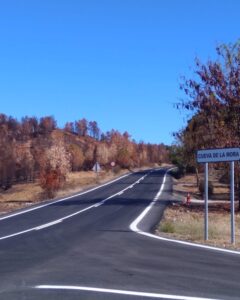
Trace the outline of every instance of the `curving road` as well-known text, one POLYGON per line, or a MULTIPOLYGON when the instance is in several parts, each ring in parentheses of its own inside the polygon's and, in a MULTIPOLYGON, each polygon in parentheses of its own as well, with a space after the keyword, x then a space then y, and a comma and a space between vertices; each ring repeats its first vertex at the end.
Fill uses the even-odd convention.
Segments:
POLYGON ((188 300, 215 299, 240 299, 240 255, 236 253, 227 253, 208 248, 203 248, 154 238, 151 234, 143 234, 151 231, 160 218, 166 206, 172 200, 171 187, 171 178, 164 169, 131 174, 113 182, 78 195, 32 208, 0 218, 0 299, 6 300, 11 299, 21 300, 36 299, 116 299, 184 299, 188 300))

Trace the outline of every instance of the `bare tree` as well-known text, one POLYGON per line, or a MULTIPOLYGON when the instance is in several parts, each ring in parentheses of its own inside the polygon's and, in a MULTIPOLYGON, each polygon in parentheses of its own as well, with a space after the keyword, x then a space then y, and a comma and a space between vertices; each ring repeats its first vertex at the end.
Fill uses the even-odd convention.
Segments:
POLYGON ((88 130, 88 121, 84 118, 80 120, 75 122, 75 129, 76 133, 80 136, 84 136, 83 137, 87 136, 88 130))
POLYGON ((40 123, 39 125, 41 132, 42 133, 44 134, 52 132, 53 130, 57 128, 57 123, 53 116, 45 116, 47 117, 43 117, 40 119, 40 123))

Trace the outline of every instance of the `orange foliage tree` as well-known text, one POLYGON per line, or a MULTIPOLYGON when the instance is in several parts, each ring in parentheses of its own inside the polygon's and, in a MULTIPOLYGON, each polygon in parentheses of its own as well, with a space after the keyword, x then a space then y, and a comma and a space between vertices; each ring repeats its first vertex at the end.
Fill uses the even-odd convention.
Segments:
POLYGON ((44 190, 49 198, 54 198, 56 191, 60 189, 64 184, 66 180, 66 177, 70 169, 70 156, 67 152, 64 143, 61 141, 59 141, 54 143, 50 148, 46 150, 42 160, 40 175, 40 182, 41 186, 44 190))

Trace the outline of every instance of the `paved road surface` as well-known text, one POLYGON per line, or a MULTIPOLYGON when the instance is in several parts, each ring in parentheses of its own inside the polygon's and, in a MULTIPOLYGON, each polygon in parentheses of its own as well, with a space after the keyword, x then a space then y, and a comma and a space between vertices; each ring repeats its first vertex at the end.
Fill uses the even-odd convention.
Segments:
POLYGON ((194 299, 240 299, 240 255, 220 252, 209 249, 198 248, 155 239, 132 231, 130 225, 150 205, 158 193, 159 199, 144 217, 137 226, 139 230, 150 232, 161 216, 166 205, 172 200, 171 191, 171 177, 166 174, 164 187, 162 184, 166 171, 162 169, 154 172, 145 171, 133 174, 89 192, 69 199, 52 203, 37 209, 0 220, 0 299, 6 300, 11 299, 21 300, 38 299, 117 299, 194 299))

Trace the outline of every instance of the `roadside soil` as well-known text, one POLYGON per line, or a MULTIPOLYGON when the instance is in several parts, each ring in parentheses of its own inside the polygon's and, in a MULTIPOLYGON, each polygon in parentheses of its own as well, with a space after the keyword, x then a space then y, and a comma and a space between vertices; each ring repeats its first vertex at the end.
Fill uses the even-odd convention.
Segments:
POLYGON ((169 206, 165 211, 164 216, 157 228, 156 234, 169 238, 183 240, 198 243, 210 245, 223 248, 240 250, 240 215, 238 211, 238 206, 236 201, 235 208, 235 227, 236 233, 235 237, 236 241, 235 245, 231 244, 230 214, 229 187, 227 184, 219 183, 219 173, 215 172, 209 175, 209 180, 212 181, 214 188, 214 193, 210 199, 209 204, 209 241, 204 241, 204 202, 200 193, 196 185, 196 178, 194 174, 187 175, 178 180, 174 179, 173 190, 174 198, 179 201, 169 206), (190 192, 191 200, 189 205, 186 204, 186 196, 190 192))
MULTIPOLYGON (((194 200, 202 200, 203 198, 198 188, 197 183, 196 175, 194 174, 188 174, 183 177, 179 179, 178 180, 173 178, 173 191, 177 198, 175 199, 181 200, 183 201, 186 197, 189 192, 191 197, 194 200)), ((215 201, 229 201, 229 185, 224 183, 220 183, 219 181, 221 176, 221 172, 220 171, 210 170, 209 173, 209 181, 211 181, 213 185, 214 189, 214 193, 213 194, 209 199, 215 201)), ((199 174, 199 179, 200 181, 204 179, 204 174, 199 174)))

